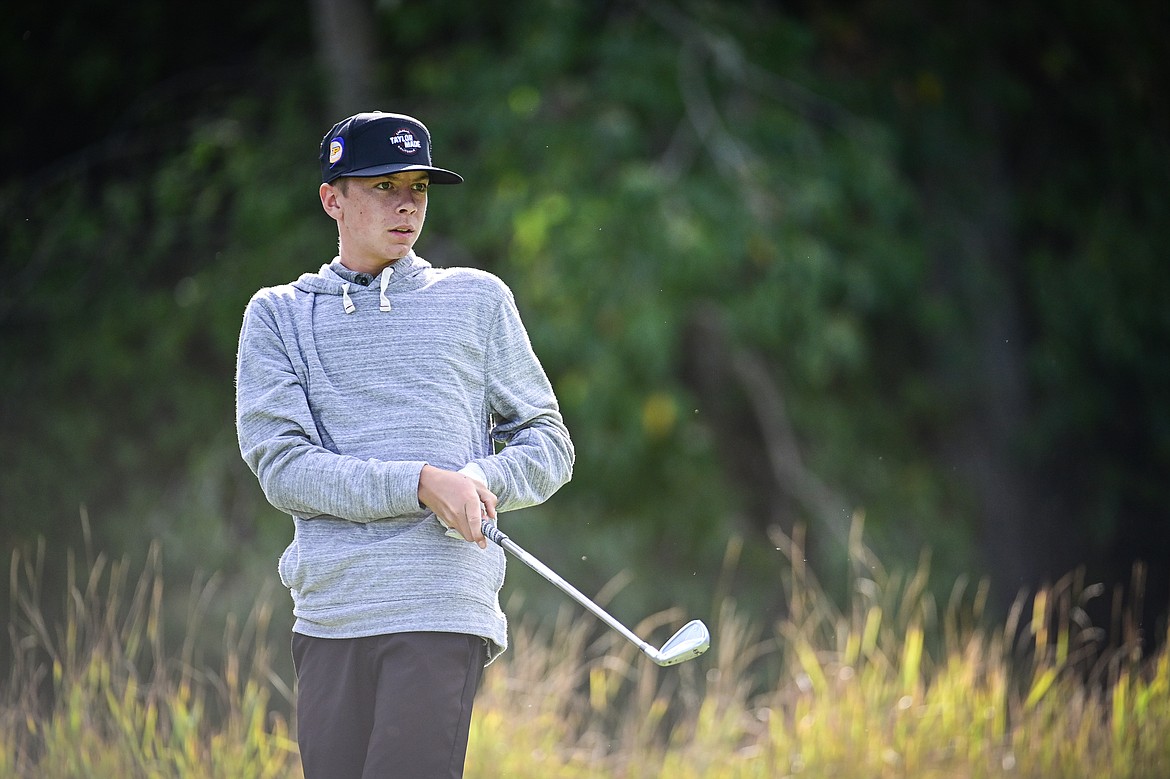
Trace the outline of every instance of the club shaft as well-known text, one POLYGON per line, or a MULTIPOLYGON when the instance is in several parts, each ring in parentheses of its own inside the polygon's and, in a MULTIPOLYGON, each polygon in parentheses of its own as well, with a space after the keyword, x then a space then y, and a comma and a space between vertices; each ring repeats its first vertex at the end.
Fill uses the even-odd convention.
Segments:
POLYGON ((513 555, 572 598, 636 646, 644 653, 653 659, 657 658, 657 650, 626 627, 615 618, 538 559, 514 542, 493 523, 485 520, 482 525, 483 535, 513 555))

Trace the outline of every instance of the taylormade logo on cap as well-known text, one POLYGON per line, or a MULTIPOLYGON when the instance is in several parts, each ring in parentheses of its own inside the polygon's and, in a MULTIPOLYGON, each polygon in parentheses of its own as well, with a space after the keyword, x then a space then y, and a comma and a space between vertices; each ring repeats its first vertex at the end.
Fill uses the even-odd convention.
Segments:
POLYGON ((340 177, 377 177, 405 171, 427 171, 432 184, 456 184, 462 182, 462 177, 452 171, 433 166, 431 159, 431 139, 427 128, 420 121, 407 115, 376 112, 355 114, 337 124, 322 139, 319 158, 323 183, 329 183, 340 177))
POLYGON ((415 138, 414 134, 407 128, 401 128, 389 139, 391 144, 397 148, 402 154, 412 155, 416 154, 422 147, 422 142, 415 138))

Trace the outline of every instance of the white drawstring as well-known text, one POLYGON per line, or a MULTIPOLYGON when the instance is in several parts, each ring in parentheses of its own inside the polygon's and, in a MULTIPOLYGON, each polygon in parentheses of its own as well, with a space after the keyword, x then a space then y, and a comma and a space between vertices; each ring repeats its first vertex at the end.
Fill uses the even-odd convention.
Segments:
POLYGON ((390 277, 393 272, 392 268, 387 268, 381 273, 380 292, 380 300, 379 309, 382 313, 391 311, 391 304, 386 292, 390 277))
MULTIPOLYGON (((381 273, 380 290, 380 297, 379 310, 382 312, 391 312, 391 304, 387 294, 387 288, 393 269, 387 268, 381 273)), ((351 314, 357 309, 349 294, 350 282, 343 282, 342 287, 342 298, 343 308, 346 314, 351 314)))

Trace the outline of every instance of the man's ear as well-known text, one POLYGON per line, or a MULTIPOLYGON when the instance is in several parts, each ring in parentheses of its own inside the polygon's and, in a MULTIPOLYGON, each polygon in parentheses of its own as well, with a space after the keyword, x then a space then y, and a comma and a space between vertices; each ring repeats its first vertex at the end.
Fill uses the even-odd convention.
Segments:
POLYGON ((335 220, 339 219, 342 211, 342 207, 340 201, 340 194, 337 187, 330 183, 324 183, 320 185, 319 194, 323 209, 329 216, 335 220))

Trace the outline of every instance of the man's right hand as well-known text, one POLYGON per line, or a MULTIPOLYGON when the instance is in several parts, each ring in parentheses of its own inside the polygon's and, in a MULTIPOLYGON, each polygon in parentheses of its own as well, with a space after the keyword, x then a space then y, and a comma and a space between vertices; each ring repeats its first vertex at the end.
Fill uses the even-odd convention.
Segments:
POLYGON ((482 533, 481 527, 484 517, 496 520, 496 509, 497 497, 482 483, 463 474, 435 467, 428 464, 423 466, 419 478, 418 497, 420 503, 432 511, 447 526, 454 529, 467 541, 476 543, 480 548, 486 548, 487 542, 482 533))

